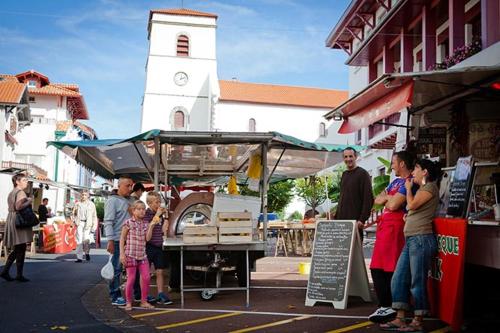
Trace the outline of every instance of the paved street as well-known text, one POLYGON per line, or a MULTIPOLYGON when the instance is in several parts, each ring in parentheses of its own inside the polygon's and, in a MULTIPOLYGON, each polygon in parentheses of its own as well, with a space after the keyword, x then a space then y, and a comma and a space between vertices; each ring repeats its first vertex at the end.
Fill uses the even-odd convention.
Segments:
MULTIPOLYGON (((74 263, 74 255, 61 255, 37 254, 34 258, 26 260, 25 269, 25 276, 31 279, 31 282, 26 283, 0 281, 0 333, 17 332, 86 332, 101 333, 116 332, 118 331, 96 320, 87 311, 82 303, 82 297, 101 280, 99 272, 107 258, 102 249, 99 255, 92 255, 91 261, 78 264, 74 263)), ((15 275, 15 267, 11 267, 11 275, 15 275)), ((1 264, 3 266, 4 259, 1 264)))
MULTIPOLYGON (((153 332, 159 330, 167 332, 284 332, 327 332, 341 329, 345 332, 376 332, 379 328, 366 320, 375 307, 374 303, 366 303, 357 298, 351 298, 347 310, 337 310, 328 305, 304 306, 304 299, 307 276, 298 274, 298 263, 311 260, 306 257, 267 257, 258 261, 257 272, 252 272, 252 288, 250 296, 250 307, 245 307, 245 293, 240 291, 221 292, 211 301, 202 301, 198 292, 185 293, 185 306, 181 309, 179 293, 170 293, 175 304, 168 306, 158 306, 153 310, 135 309, 130 313, 109 304, 106 284, 100 279, 99 270, 108 258, 104 250, 92 250, 98 253, 93 255, 90 263, 75 264, 73 255, 60 255, 38 254, 26 262, 26 275, 33 281, 25 284, 0 281, 0 332, 135 332, 153 332)), ((443 328, 443 324, 437 321, 428 321, 427 326, 431 329, 443 328)), ((234 277, 226 276, 223 282, 224 286, 237 285, 234 277)), ((152 295, 155 287, 152 281, 152 295)))

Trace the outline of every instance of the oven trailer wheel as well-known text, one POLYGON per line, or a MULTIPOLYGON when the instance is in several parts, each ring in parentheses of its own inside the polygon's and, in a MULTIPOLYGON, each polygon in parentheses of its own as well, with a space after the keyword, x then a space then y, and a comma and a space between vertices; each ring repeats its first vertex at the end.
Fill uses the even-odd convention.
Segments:
POLYGON ((217 294, 217 290, 215 289, 205 289, 201 291, 200 295, 202 300, 207 301, 208 301, 212 300, 215 295, 217 294))

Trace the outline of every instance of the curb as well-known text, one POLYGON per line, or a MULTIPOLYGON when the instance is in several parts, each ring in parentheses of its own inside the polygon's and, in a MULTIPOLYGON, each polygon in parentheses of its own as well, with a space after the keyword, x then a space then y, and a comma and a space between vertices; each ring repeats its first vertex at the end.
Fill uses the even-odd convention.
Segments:
POLYGON ((115 306, 112 305, 108 297, 108 287, 105 281, 103 280, 99 283, 90 289, 83 295, 81 300, 84 307, 90 315, 94 317, 98 321, 120 332, 133 333, 141 333, 158 332, 153 327, 149 326, 138 320, 132 318, 124 311, 115 306))

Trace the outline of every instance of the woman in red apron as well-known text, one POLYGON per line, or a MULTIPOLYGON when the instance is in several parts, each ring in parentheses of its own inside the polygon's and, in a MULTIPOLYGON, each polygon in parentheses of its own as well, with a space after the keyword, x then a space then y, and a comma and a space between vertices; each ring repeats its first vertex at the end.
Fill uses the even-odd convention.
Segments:
POLYGON ((406 193, 405 182, 406 178, 410 177, 413 166, 413 159, 410 154, 404 151, 394 153, 392 160, 391 167, 397 177, 390 184, 382 193, 377 196, 374 203, 384 205, 384 209, 381 217, 377 225, 376 238, 372 256, 370 268, 375 289, 380 307, 373 314, 369 316, 369 320, 379 323, 387 321, 395 317, 396 313, 392 308, 391 281, 398 259, 404 246, 405 240, 403 231, 404 225, 404 216, 406 213, 406 193))

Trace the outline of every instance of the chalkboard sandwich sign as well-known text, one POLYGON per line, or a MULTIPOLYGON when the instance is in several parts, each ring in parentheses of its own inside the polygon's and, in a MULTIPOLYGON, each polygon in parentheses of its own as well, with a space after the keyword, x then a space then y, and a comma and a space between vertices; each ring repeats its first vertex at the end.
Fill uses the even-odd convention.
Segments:
POLYGON ((306 295, 305 306, 312 306, 317 302, 324 302, 331 303, 336 308, 345 309, 349 295, 360 296, 366 301, 370 301, 369 285, 359 235, 356 231, 357 221, 337 220, 335 221, 321 221, 317 223, 309 278, 306 295))

